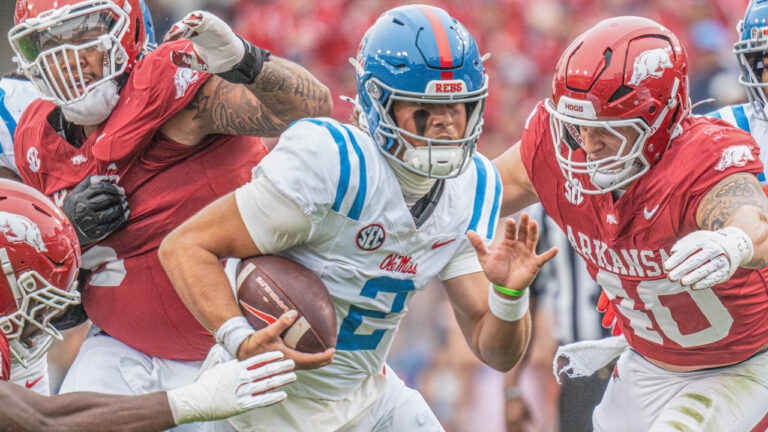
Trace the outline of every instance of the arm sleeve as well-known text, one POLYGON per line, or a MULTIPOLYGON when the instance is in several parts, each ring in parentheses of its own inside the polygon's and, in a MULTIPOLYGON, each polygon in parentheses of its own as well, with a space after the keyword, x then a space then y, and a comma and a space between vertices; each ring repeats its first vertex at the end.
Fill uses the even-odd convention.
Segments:
POLYGON ((443 269, 438 275, 438 278, 442 281, 450 279, 464 275, 483 271, 476 254, 470 243, 466 241, 464 246, 443 269))
POLYGON ((264 174, 258 171, 250 182, 236 190, 235 197, 241 217, 254 243, 263 254, 275 253, 292 247, 307 240, 311 231, 312 225, 310 220, 296 204, 279 191, 264 174))
POLYGON ((338 193, 341 172, 339 147, 326 128, 331 127, 330 122, 313 119, 296 122, 282 135, 276 146, 254 169, 254 178, 263 175, 270 181, 274 188, 296 205, 309 219, 315 225, 330 211, 338 193))

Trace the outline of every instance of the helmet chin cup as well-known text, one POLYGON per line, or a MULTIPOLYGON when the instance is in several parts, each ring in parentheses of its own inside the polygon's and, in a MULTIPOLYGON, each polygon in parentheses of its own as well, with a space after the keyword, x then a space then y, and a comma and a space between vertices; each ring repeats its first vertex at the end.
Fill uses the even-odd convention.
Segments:
POLYGON ((464 156, 464 152, 462 148, 458 147, 425 147, 420 147, 410 148, 404 151, 402 159, 405 164, 418 172, 425 172, 430 174, 430 176, 448 176, 457 171, 461 167, 464 156))

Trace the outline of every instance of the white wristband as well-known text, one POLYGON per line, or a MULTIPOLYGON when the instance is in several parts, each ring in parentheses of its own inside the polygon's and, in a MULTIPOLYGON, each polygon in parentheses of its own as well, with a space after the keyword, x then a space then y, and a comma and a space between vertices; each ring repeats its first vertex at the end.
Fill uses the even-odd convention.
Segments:
POLYGON ((489 286, 489 295, 488 302, 491 312, 498 318, 504 321, 516 321, 525 316, 529 309, 529 289, 526 289, 523 295, 515 299, 509 299, 503 298, 498 294, 495 291, 491 283, 489 286))
POLYGON ((237 353, 240 346, 246 338, 256 331, 248 322, 244 316, 236 316, 223 323, 214 333, 215 341, 223 347, 233 358, 237 359, 237 353))

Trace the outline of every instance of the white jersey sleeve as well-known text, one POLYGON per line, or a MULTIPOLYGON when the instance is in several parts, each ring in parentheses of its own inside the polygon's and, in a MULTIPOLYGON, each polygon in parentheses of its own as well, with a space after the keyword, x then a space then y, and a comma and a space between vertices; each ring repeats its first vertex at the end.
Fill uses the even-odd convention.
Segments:
POLYGON ((2 154, 0 152, 0 167, 8 168, 18 174, 18 170, 15 166, 13 136, 19 120, 25 110, 38 96, 37 92, 33 85, 27 80, 12 78, 2 78, 0 81, 0 121, 0 141, 2 154))
POLYGON ((450 279, 464 275, 483 271, 474 249, 468 241, 467 243, 442 270, 438 275, 438 278, 442 281, 450 279))
POLYGON ((283 133, 275 148, 254 169, 254 178, 263 174, 279 192, 292 201, 314 224, 320 221, 331 208, 336 209, 337 197, 342 189, 346 191, 344 172, 345 167, 340 161, 347 161, 347 157, 340 157, 340 151, 346 151, 346 147, 337 144, 339 137, 343 143, 342 131, 336 130, 333 126, 323 127, 318 123, 332 123, 322 119, 307 119, 295 123, 283 133), (340 137, 331 136, 335 131, 340 137))
POLYGON ((241 217, 254 243, 263 254, 271 254, 285 250, 302 242, 308 238, 311 228, 311 222, 301 209, 291 200, 277 189, 267 177, 261 172, 255 172, 254 177, 250 182, 236 190, 235 197, 241 217))

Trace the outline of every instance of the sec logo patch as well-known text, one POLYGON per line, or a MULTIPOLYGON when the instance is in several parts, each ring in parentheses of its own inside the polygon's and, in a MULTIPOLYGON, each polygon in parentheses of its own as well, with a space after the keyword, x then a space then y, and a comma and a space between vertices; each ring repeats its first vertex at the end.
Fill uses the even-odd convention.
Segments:
POLYGON ((372 224, 363 228, 358 232, 356 240, 357 246, 361 249, 368 251, 372 251, 378 249, 384 243, 386 236, 384 228, 379 224, 372 224))

